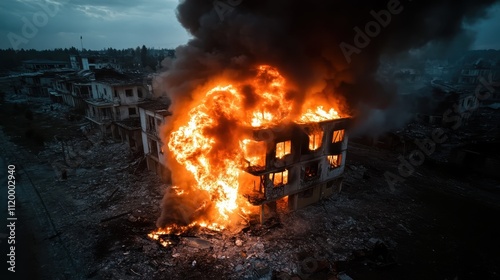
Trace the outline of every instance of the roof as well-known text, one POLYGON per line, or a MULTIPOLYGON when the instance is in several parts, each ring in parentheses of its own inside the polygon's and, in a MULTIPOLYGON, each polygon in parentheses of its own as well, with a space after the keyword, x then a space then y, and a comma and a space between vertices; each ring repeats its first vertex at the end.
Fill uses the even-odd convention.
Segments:
POLYGON ((103 99, 88 99, 84 101, 94 106, 101 107, 111 107, 115 105, 112 101, 107 100, 103 99))
POLYGON ((22 62, 25 64, 68 64, 68 62, 64 61, 59 61, 43 59, 34 59, 32 60, 26 60, 22 62))
POLYGON ((164 100, 160 101, 156 100, 157 101, 149 101, 138 105, 139 107, 148 111, 151 111, 161 115, 166 116, 172 115, 172 114, 168 109, 170 105, 170 104, 166 102, 168 100, 164 100))
POLYGON ((143 85, 143 76, 141 75, 126 74, 118 72, 113 69, 94 69, 95 77, 95 82, 104 83, 117 86, 124 85, 122 86, 129 85, 143 85))

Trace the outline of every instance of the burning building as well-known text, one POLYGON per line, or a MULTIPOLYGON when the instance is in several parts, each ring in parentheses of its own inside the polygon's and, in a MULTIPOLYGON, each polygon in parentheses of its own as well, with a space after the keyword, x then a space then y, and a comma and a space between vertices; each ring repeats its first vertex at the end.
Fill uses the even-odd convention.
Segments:
POLYGON ((259 157, 250 156, 244 160, 247 165, 244 169, 250 176, 249 180, 251 189, 246 188, 247 192, 245 195, 253 205, 261 205, 260 214, 260 220, 264 221, 266 213, 276 211, 277 201, 281 200, 286 203, 286 207, 290 210, 296 210, 315 202, 340 190, 342 185, 342 175, 346 158, 347 142, 346 130, 349 123, 349 118, 343 118, 318 122, 294 123, 286 126, 254 130, 254 139, 246 141, 257 147, 261 145, 262 149, 255 149, 263 154, 259 157))
MULTIPOLYGON (((318 200, 340 188, 345 160, 347 142, 346 131, 350 126, 350 115, 360 122, 375 119, 378 113, 397 105, 397 86, 387 77, 381 79, 378 72, 381 59, 391 59, 433 49, 438 54, 457 42, 466 46, 471 42, 462 25, 463 20, 475 21, 494 0, 464 1, 449 10, 447 1, 362 1, 356 4, 339 1, 319 1, 307 6, 303 1, 229 1, 237 6, 225 5, 225 10, 209 1, 185 0, 176 8, 179 21, 193 37, 188 43, 176 48, 176 59, 166 59, 162 64, 165 71, 158 82, 171 101, 171 120, 163 129, 160 139, 168 153, 166 164, 172 172, 172 186, 167 190, 162 203, 162 213, 157 222, 158 227, 167 231, 192 226, 200 226, 218 229, 226 227, 239 217, 261 212, 261 221, 266 211, 284 204, 290 209, 297 209, 318 200)), ((404 118, 396 109, 394 115, 382 118, 386 123, 376 125, 378 130, 404 118)))
POLYGON ((254 75, 238 80, 221 77, 209 91, 199 90, 187 114, 177 117, 175 122, 161 134, 162 143, 167 143, 170 158, 166 161, 172 172, 172 186, 164 197, 163 212, 158 222, 159 228, 201 226, 217 229, 225 228, 242 217, 255 216, 260 213, 260 221, 264 221, 266 214, 275 212, 277 203, 287 201, 287 209, 294 210, 314 202, 340 188, 347 144, 346 130, 349 122, 348 114, 341 114, 334 108, 325 109, 328 103, 319 95, 297 107, 287 87, 287 81, 273 66, 261 65, 250 71, 254 75))

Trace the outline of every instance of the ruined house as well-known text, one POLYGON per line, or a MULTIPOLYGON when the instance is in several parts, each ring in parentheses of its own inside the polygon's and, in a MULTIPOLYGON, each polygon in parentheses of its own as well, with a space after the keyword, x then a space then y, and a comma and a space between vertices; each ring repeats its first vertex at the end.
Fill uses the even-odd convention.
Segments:
POLYGON ((346 134, 350 119, 344 118, 314 123, 300 124, 293 123, 286 126, 253 130, 255 145, 254 152, 260 149, 256 147, 261 146, 262 157, 247 159, 245 168, 248 185, 243 188, 244 194, 252 204, 261 206, 261 222, 270 213, 276 211, 277 203, 283 204, 290 210, 296 210, 316 202, 341 190, 342 184, 342 175, 344 170, 348 140, 346 134))
POLYGON ((104 136, 110 136, 116 139, 121 139, 129 142, 131 149, 141 149, 142 145, 142 140, 140 131, 139 112, 138 105, 144 102, 150 95, 148 88, 143 83, 142 77, 136 77, 122 74, 110 69, 103 69, 99 70, 95 70, 95 80, 91 80, 91 94, 90 98, 86 100, 87 105, 86 118, 99 128, 104 136))
POLYGON ((141 123, 141 131, 144 155, 145 155, 148 169, 154 172, 163 179, 168 180, 169 177, 168 170, 165 165, 165 161, 163 144, 159 135, 161 126, 166 123, 166 118, 172 114, 168 110, 169 104, 160 100, 155 101, 150 101, 139 105, 139 112, 141 123))

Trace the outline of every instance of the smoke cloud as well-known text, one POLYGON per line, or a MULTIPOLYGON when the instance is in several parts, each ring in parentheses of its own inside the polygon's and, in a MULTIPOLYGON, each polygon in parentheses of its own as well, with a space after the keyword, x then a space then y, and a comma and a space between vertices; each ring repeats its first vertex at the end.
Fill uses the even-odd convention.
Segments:
MULTIPOLYGON (((332 1, 262 0, 224 1, 186 0, 180 3, 177 9, 178 20, 194 36, 188 43, 177 48, 175 59, 164 61, 165 71, 161 77, 161 85, 172 101, 173 128, 179 120, 185 120, 192 100, 196 99, 195 93, 209 86, 222 76, 243 80, 253 75, 252 70, 258 65, 267 64, 277 68, 287 81, 287 98, 294 101, 294 110, 299 111, 306 98, 321 98, 345 105, 339 111, 359 116, 359 121, 370 117, 370 109, 379 112, 391 106, 396 98, 397 88, 390 84, 376 79, 381 57, 388 58, 419 49, 431 49, 435 45, 442 51, 459 41, 466 50, 473 37, 463 27, 465 22, 470 24, 486 15, 486 9, 497 0, 421 0, 417 1, 371 0, 332 1), (221 1, 225 5, 216 7, 221 1), (389 11, 389 19, 384 11, 389 11), (374 14, 382 19, 377 20, 374 14)), ((252 88, 246 88, 248 106, 252 105, 252 88)), ((160 225, 167 223, 164 215, 160 225)))
POLYGON ((367 104, 371 107, 382 108, 390 104, 395 91, 386 87, 377 80, 375 75, 382 55, 396 54, 423 47, 432 42, 443 49, 457 37, 465 33, 463 22, 471 23, 486 15, 486 8, 493 4, 496 0, 429 1, 416 1, 374 0, 334 1, 329 0, 308 2, 293 0, 256 0, 238 1, 238 5, 227 11, 222 18, 213 2, 204 0, 187 0, 180 3, 177 9, 179 22, 195 37, 185 45, 177 48, 177 58, 168 63, 169 70, 164 77, 164 85, 174 102, 190 97, 194 89, 227 71, 234 71, 242 75, 259 64, 269 64, 277 68, 280 72, 294 87, 294 99, 299 105, 307 94, 318 94, 344 97, 349 109, 356 110, 362 104, 367 104), (375 37, 371 37, 368 45, 350 56, 352 63, 348 63, 339 45, 343 42, 356 47, 354 40, 356 27, 364 31, 368 23, 375 20, 371 12, 387 11, 389 6, 398 7, 403 11, 397 14, 392 14, 389 22, 375 37))

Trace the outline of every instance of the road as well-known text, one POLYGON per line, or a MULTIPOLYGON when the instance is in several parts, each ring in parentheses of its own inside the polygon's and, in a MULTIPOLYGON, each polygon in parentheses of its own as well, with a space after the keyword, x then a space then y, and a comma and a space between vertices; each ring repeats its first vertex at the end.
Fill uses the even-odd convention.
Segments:
POLYGON ((48 163, 39 162, 36 157, 24 149, 11 143, 4 133, 0 131, 0 171, 1 182, 0 203, 1 222, 6 224, 0 227, 0 250, 3 266, 0 279, 68 279, 68 275, 78 275, 72 258, 69 254, 65 244, 61 238, 56 226, 51 219, 51 209, 44 201, 50 193, 40 194, 40 186, 46 187, 55 180, 49 175, 52 171, 48 163), (15 197, 15 218, 15 244, 7 244, 9 234, 7 224, 11 221, 7 221, 7 178, 8 172, 7 165, 15 165, 15 197), (7 255, 10 251, 12 245, 15 245, 15 272, 8 271, 7 255))

